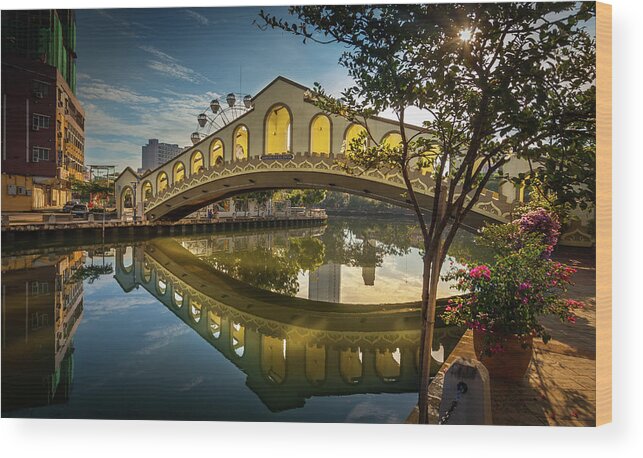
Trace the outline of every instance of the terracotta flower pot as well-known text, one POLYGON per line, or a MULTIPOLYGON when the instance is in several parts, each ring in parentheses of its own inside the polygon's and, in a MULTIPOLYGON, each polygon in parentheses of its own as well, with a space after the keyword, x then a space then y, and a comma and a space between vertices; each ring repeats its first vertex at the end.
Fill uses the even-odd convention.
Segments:
POLYGON ((531 361, 533 352, 533 336, 527 336, 507 335, 503 340, 503 350, 495 353, 490 356, 483 354, 484 346, 485 332, 474 330, 473 335, 475 353, 477 358, 487 369, 491 378, 513 381, 521 380, 525 375, 531 361))

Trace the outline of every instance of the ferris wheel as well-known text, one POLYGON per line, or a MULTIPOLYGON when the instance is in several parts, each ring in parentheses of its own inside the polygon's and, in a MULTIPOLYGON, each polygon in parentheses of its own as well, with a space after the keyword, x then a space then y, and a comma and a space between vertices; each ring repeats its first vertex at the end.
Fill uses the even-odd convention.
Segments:
POLYGON ((230 93, 223 99, 213 99, 210 103, 209 107, 210 113, 207 108, 197 116, 198 127, 191 135, 191 140, 194 145, 207 136, 232 122, 247 112, 252 108, 252 95, 246 95, 244 96, 238 93, 230 93))

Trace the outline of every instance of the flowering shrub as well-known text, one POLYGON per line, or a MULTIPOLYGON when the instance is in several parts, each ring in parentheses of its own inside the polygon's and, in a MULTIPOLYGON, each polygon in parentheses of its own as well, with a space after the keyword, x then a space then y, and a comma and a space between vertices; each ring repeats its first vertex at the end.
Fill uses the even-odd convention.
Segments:
POLYGON ((542 242, 545 247, 543 254, 547 257, 549 257, 558 241, 561 226, 557 217, 543 208, 538 208, 524 214, 518 219, 513 222, 518 227, 520 235, 529 234, 539 234, 542 242))
POLYGON ((510 223, 487 233, 485 237, 489 245, 502 247, 489 265, 479 265, 453 270, 445 276, 445 280, 455 281, 454 288, 467 294, 455 297, 450 300, 442 315, 447 324, 462 325, 485 333, 485 353, 491 354, 502 350, 503 340, 509 335, 525 336, 529 335, 541 337, 546 344, 551 337, 537 320, 540 315, 555 314, 563 321, 575 323, 575 310, 584 306, 581 302, 562 298, 571 282, 571 276, 577 271, 573 268, 551 260, 548 255, 553 248, 559 228, 540 214, 534 214, 519 219, 519 223, 510 223), (493 231, 494 237, 489 236, 493 231))

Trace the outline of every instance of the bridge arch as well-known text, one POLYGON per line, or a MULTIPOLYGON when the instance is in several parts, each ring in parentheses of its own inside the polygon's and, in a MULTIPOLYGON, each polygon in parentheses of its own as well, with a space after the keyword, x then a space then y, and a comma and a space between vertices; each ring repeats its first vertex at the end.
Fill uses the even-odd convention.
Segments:
POLYGON ((213 167, 223 165, 224 161, 225 161, 224 156, 225 151, 224 144, 221 138, 217 137, 211 141, 209 148, 209 167, 213 167))
POLYGON ((144 261, 142 268, 142 277, 143 281, 145 284, 149 284, 151 282, 152 278, 153 271, 148 261, 144 261))
POLYGON ((221 336, 221 316, 213 311, 214 310, 209 310, 207 315, 208 323, 208 329, 212 338, 217 339, 221 336))
POLYGON ((172 303, 175 307, 180 308, 184 305, 185 299, 184 295, 180 290, 173 288, 172 289, 172 293, 171 300, 172 298, 172 303))
POLYGON ((382 145, 386 145, 392 148, 396 147, 401 146, 402 142, 402 137, 399 131, 393 130, 386 133, 382 138, 380 142, 382 145))
POLYGON ((308 344, 305 350, 305 374, 308 381, 314 385, 322 385, 326 379, 326 372, 327 358, 326 347, 322 345, 308 344))
POLYGON ((172 172, 172 184, 175 185, 185 179, 185 172, 186 172, 184 163, 180 161, 178 161, 173 165, 172 172))
POLYGON ((168 289, 167 286, 167 281, 159 276, 157 276, 156 285, 155 285, 157 293, 162 297, 165 295, 168 289))
MULTIPOLYGON (((350 155, 351 149, 351 143, 361 135, 364 133, 367 133, 366 128, 362 125, 358 123, 350 123, 347 127, 344 133, 343 149, 342 153, 350 155)), ((369 140, 367 136, 364 146, 367 147, 369 146, 369 140)))
POLYGON ((157 179, 157 195, 164 191, 168 188, 169 185, 168 180, 168 176, 166 172, 163 171, 158 174, 157 179))
POLYGON ((267 111, 264 120, 264 146, 263 150, 264 154, 278 154, 287 153, 292 151, 293 124, 293 117, 291 109, 285 103, 274 103, 267 111))
POLYGON ((134 205, 134 195, 133 188, 129 185, 122 188, 121 197, 119 203, 119 208, 121 215, 124 209, 132 209, 134 205))
POLYGON ((286 364, 287 344, 287 340, 266 335, 261 335, 261 369, 265 378, 272 383, 280 384, 285 381, 287 374, 286 364))
POLYGON ((345 382, 350 385, 358 384, 362 381, 363 373, 363 352, 359 346, 355 349, 349 348, 341 351, 339 357, 339 369, 340 375, 345 382))
POLYGON ((233 154, 232 161, 241 161, 249 159, 249 143, 250 133, 248 127, 244 124, 240 124, 236 126, 233 132, 232 139, 233 148, 232 153, 233 154))
POLYGON ((330 117, 323 113, 318 113, 311 119, 309 129, 310 142, 309 147, 309 151, 314 154, 328 154, 332 153, 332 141, 333 125, 330 117))
POLYGON ((199 323, 201 319, 202 315, 202 306, 200 302, 195 301, 190 298, 189 303, 189 314, 194 323, 199 323))
POLYGON ((401 374, 401 352, 399 348, 396 348, 393 352, 388 349, 375 351, 375 370, 379 378, 386 382, 393 382, 398 381, 401 374))
POLYGON ((204 161, 205 161, 203 153, 199 150, 197 150, 192 153, 190 160, 190 176, 199 173, 205 169, 205 165, 204 161))
POLYGON ((141 192, 143 201, 146 201, 150 199, 154 196, 153 186, 150 180, 146 180, 142 183, 141 192))
POLYGON ((245 350, 245 327, 239 323, 235 322, 230 322, 231 330, 230 335, 231 343, 231 348, 236 356, 240 358, 244 356, 245 350))

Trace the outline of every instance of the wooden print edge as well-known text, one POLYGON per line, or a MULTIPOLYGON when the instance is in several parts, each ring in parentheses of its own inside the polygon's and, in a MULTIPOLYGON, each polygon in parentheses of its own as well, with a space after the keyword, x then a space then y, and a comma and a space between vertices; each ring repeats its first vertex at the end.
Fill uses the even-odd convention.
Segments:
POLYGON ((597 194, 596 209, 596 381, 596 426, 612 422, 612 208, 612 128, 612 7, 608 4, 596 2, 596 58, 597 72, 596 133, 597 137, 596 148, 597 157, 596 166, 596 190, 597 194))

